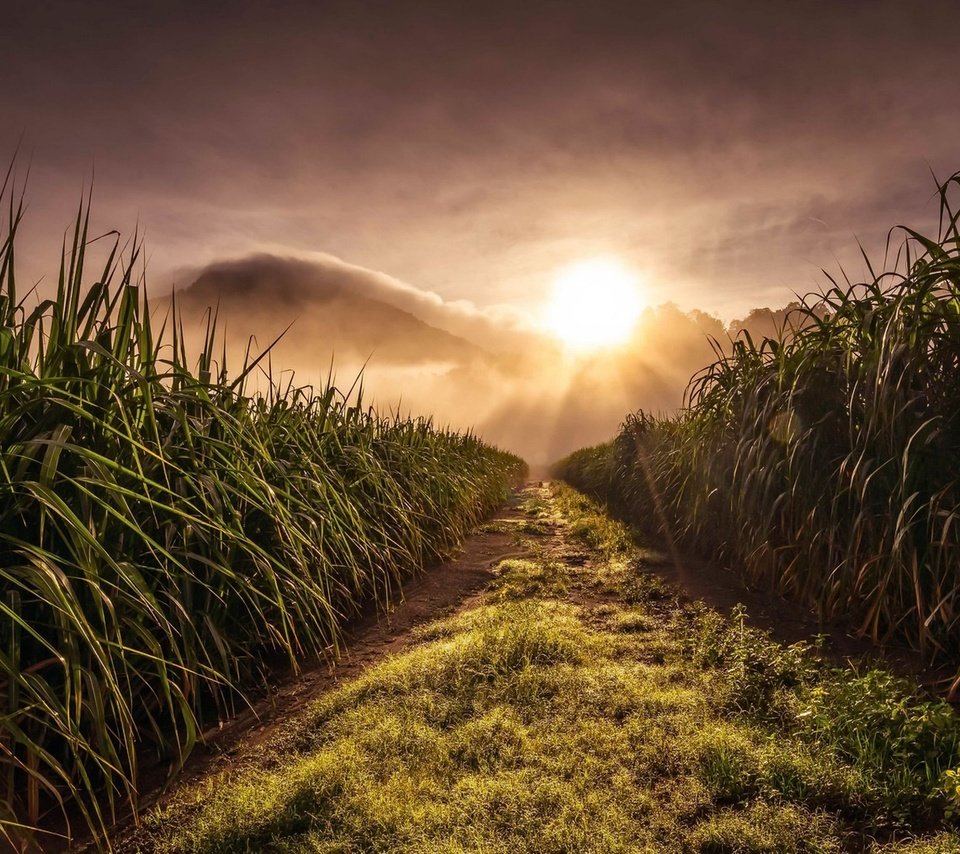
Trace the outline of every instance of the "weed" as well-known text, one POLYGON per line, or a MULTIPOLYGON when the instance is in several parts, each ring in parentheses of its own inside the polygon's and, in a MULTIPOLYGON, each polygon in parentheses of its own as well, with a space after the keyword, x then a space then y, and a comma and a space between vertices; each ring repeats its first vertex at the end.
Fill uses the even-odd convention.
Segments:
POLYGON ((529 598, 533 596, 546 597, 560 597, 567 591, 567 573, 562 565, 555 561, 547 560, 534 560, 508 559, 500 562, 494 570, 495 580, 492 586, 496 598, 502 600, 529 598))

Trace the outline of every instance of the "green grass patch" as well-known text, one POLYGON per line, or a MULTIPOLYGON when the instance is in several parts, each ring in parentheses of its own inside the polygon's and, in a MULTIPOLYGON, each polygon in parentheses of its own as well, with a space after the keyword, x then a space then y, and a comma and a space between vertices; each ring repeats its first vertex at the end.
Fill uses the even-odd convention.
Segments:
MULTIPOLYGON (((609 560, 598 549, 590 566, 565 564, 562 553, 503 561, 485 604, 420 629, 419 644, 321 699, 248 764, 181 793, 149 817, 145 849, 173 852, 289 851, 506 852, 911 852, 956 851, 941 770, 958 764, 957 719, 950 710, 876 670, 860 673, 826 667, 811 648, 781 647, 737 615, 732 620, 680 602, 669 589, 649 579, 639 556, 618 545, 609 560)), ((616 523, 595 523, 599 511, 562 491, 538 497, 577 550, 577 518, 596 530, 611 532, 616 523)), ((598 541, 616 543, 622 531, 598 541)))
POLYGON ((554 560, 508 559, 500 562, 494 570, 496 578, 492 585, 496 597, 500 599, 522 599, 534 597, 558 597, 566 593, 568 588, 569 572, 565 566, 554 560))

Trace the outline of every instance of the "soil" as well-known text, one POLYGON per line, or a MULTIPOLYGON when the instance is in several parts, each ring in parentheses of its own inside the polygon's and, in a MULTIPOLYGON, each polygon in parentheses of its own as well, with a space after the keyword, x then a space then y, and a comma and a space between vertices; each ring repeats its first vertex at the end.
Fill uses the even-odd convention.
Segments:
MULTIPOLYGON (((523 492, 519 489, 497 514, 464 542, 459 551, 446 561, 404 582, 401 600, 387 611, 374 611, 354 622, 344 632, 337 660, 315 660, 302 664, 298 673, 279 672, 269 690, 237 716, 204 732, 203 743, 195 748, 176 777, 177 786, 212 774, 234 761, 238 755, 247 754, 270 737, 280 723, 297 714, 314 699, 362 673, 368 667, 412 644, 417 626, 468 607, 492 579, 492 569, 503 559, 523 554, 512 531, 515 524, 524 518, 519 508, 523 492)), ((170 769, 165 766, 141 767, 141 812, 164 800, 170 769)), ((72 847, 48 844, 43 850, 52 853, 95 850, 89 841, 72 847)), ((130 815, 122 818, 117 840, 121 849, 124 836, 132 829, 130 815)))
POLYGON ((821 637, 823 654, 829 659, 844 664, 851 662, 877 663, 899 674, 913 679, 938 694, 943 694, 955 678, 955 669, 930 667, 917 651, 894 643, 876 645, 871 638, 855 635, 848 625, 818 621, 816 615, 803 606, 772 591, 749 586, 733 569, 675 550, 669 551, 651 551, 647 567, 669 583, 683 591, 688 598, 700 601, 728 616, 736 605, 744 605, 750 624, 768 631, 774 639, 784 644, 812 641, 821 637))
MULTIPOLYGON (((252 703, 251 708, 204 734, 204 743, 193 751, 182 771, 176 777, 177 785, 197 780, 225 768, 269 739, 280 723, 296 715, 314 699, 362 673, 367 668, 413 644, 418 625, 474 606, 493 577, 493 568, 504 558, 532 556, 532 546, 519 544, 515 526, 527 518, 519 508, 522 500, 541 483, 534 482, 516 494, 493 519, 467 538, 460 551, 449 560, 409 580, 403 587, 402 600, 387 612, 372 613, 352 624, 344 635, 340 658, 335 661, 313 661, 296 673, 279 674, 269 693, 252 703)), ((698 599, 726 614, 739 603, 746 605, 749 623, 768 630, 780 642, 808 641, 821 634, 824 638, 824 655, 839 662, 855 659, 881 658, 888 666, 932 684, 937 674, 924 671, 915 653, 897 649, 878 650, 869 641, 853 637, 837 626, 823 626, 803 608, 775 594, 749 589, 733 571, 678 552, 648 550, 645 566, 694 600, 698 599)), ((145 772, 141 810, 163 800, 169 768, 155 767, 145 772)), ((538 542, 539 549, 557 550, 559 558, 572 563, 578 560, 578 551, 568 542, 561 543, 553 530, 538 542)), ((115 837, 121 851, 133 830, 129 815, 126 830, 115 837)), ((86 851, 83 846, 70 849, 50 847, 49 851, 86 851)))

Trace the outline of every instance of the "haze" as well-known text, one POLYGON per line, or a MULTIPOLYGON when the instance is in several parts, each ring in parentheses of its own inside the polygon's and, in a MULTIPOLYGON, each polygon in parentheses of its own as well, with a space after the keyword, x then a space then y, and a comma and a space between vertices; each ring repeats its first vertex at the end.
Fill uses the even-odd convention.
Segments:
POLYGON ((26 2, 4 11, 0 150, 31 164, 28 217, 19 250, 22 277, 51 288, 59 245, 84 185, 95 171, 95 230, 144 228, 152 293, 190 287, 186 308, 220 298, 236 351, 251 333, 263 344, 296 319, 273 361, 309 383, 322 379, 334 354, 338 378, 348 380, 369 359, 365 383, 371 399, 479 430, 536 461, 607 436, 630 408, 675 408, 687 378, 712 355, 706 334, 724 335, 730 322, 758 306, 780 307, 823 281, 820 266, 862 274, 856 239, 879 257, 889 227, 899 222, 934 229, 933 179, 960 169, 960 121, 953 4, 942 2, 682 2, 669 3, 168 3, 127 8, 111 3, 26 2), (538 326, 559 270, 595 256, 615 257, 642 278, 648 308, 624 352, 587 354, 573 363, 538 326))

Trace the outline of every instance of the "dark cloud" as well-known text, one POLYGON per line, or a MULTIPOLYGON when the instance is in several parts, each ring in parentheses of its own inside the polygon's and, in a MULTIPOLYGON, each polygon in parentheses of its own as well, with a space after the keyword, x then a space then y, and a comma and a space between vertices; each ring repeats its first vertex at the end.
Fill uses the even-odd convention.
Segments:
POLYGON ((658 296, 731 314, 810 286, 817 267, 837 257, 855 264, 850 233, 875 245, 889 223, 927 221, 928 165, 943 174, 960 166, 960 124, 950 2, 848 2, 603 2, 586 4, 536 1, 522 4, 344 3, 16 3, 6 20, 0 103, 10 150, 21 131, 34 160, 31 202, 36 246, 23 256, 41 270, 44 234, 63 228, 82 179, 96 162, 99 222, 106 228, 141 220, 149 236, 155 274, 166 280, 175 268, 264 249, 279 253, 327 252, 456 299, 537 307, 555 267, 585 254, 616 252, 649 271, 658 296), (826 229, 790 228, 812 217, 827 223, 826 229))

